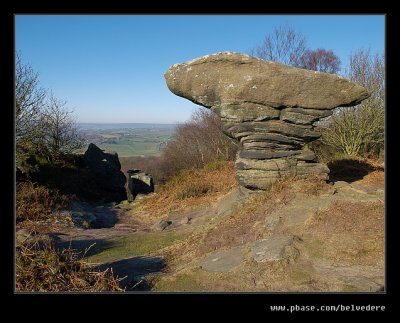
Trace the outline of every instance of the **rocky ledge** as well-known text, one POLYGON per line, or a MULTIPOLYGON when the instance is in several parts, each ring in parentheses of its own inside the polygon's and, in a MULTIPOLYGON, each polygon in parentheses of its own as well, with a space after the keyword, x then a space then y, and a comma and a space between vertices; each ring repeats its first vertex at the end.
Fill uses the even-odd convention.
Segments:
POLYGON ((253 190, 270 188, 275 181, 289 175, 304 176, 315 176, 327 180, 329 171, 326 165, 316 162, 314 153, 308 149, 306 144, 319 138, 319 133, 314 130, 314 123, 322 118, 332 115, 333 108, 356 105, 370 96, 366 89, 350 81, 336 75, 301 69, 269 61, 262 60, 238 53, 226 52, 203 56, 185 63, 172 65, 164 75, 169 89, 175 94, 212 110, 222 119, 224 133, 240 142, 240 146, 236 162, 237 179, 242 186, 253 190))

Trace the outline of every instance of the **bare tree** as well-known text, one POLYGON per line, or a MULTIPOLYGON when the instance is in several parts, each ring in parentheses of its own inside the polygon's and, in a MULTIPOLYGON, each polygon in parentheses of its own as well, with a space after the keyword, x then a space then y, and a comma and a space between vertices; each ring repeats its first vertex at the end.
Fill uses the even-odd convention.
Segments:
POLYGON ((295 31, 291 26, 282 25, 275 28, 271 33, 266 35, 261 45, 252 50, 252 55, 267 60, 274 61, 293 66, 298 66, 299 60, 307 49, 305 37, 300 33, 295 31))
POLYGON ((16 57, 15 76, 15 116, 16 138, 18 144, 21 140, 32 139, 36 136, 37 127, 41 111, 44 105, 44 100, 46 96, 46 92, 39 84, 39 75, 33 70, 31 66, 22 62, 19 54, 17 53, 16 57))
POLYGON ((370 49, 360 49, 350 56, 350 60, 349 67, 347 70, 346 76, 351 80, 365 87, 371 92, 371 96, 369 100, 377 100, 378 104, 382 104, 384 99, 384 89, 385 91, 384 82, 385 75, 384 64, 384 56, 377 54, 375 56, 371 56, 370 49))
POLYGON ((66 107, 67 102, 57 98, 51 93, 41 118, 41 124, 43 145, 47 151, 49 157, 56 160, 65 154, 71 153, 76 149, 81 148, 83 144, 83 138, 79 132, 72 114, 74 112, 66 107))
POLYGON ((306 69, 312 70, 329 73, 336 73, 340 70, 340 66, 341 62, 338 56, 331 50, 327 50, 319 48, 315 50, 306 50, 303 54, 299 59, 298 63, 298 67, 306 69))
POLYGON ((181 170, 193 168, 202 168, 207 164, 216 160, 234 160, 237 149, 237 143, 225 135, 222 131, 222 125, 219 117, 213 112, 204 108, 199 108, 193 115, 190 121, 178 126, 174 135, 168 143, 163 153, 162 160, 160 167, 166 175, 168 177, 175 174, 181 170))

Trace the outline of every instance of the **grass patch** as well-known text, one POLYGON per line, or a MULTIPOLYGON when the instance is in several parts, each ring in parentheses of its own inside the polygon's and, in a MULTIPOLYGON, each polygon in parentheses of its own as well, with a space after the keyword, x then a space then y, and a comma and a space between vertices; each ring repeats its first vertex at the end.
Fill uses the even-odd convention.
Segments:
POLYGON ((93 254, 88 253, 86 260, 93 263, 100 263, 109 262, 129 257, 143 255, 148 255, 172 244, 176 241, 184 238, 183 234, 171 232, 165 232, 161 233, 154 233, 136 234, 129 236, 117 238, 113 240, 110 240, 108 244, 103 246, 99 246, 93 254))
POLYGON ((154 283, 153 288, 154 291, 172 291, 176 292, 195 291, 202 291, 202 287, 194 277, 194 275, 186 274, 178 274, 178 275, 161 279, 154 283))
POLYGON ((327 251, 326 248, 324 241, 323 241, 319 239, 314 239, 305 243, 305 247, 310 258, 318 260, 324 259, 325 253, 327 251))
POLYGON ((307 235, 303 237, 305 244, 305 248, 311 258, 328 260, 337 264, 350 265, 356 264, 375 265, 383 262, 384 256, 384 205, 380 202, 362 202, 355 203, 343 201, 333 203, 329 209, 319 212, 316 216, 307 226, 307 235))
POLYGON ((297 284, 305 284, 310 282, 312 278, 310 270, 312 270, 310 268, 306 268, 298 266, 294 266, 296 267, 291 268, 289 272, 289 281, 292 281, 297 284))
POLYGON ((345 292, 358 292, 359 290, 359 288, 355 287, 356 286, 346 284, 345 286, 344 284, 342 291, 345 292))

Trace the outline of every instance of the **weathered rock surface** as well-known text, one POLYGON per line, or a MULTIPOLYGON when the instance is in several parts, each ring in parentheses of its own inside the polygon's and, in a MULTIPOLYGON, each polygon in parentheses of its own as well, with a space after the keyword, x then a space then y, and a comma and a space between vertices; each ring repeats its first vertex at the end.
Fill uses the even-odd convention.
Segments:
POLYGON ((315 163, 315 155, 305 147, 307 143, 319 138, 320 134, 314 130, 314 122, 331 115, 335 107, 356 105, 370 95, 364 88, 336 75, 296 68, 273 62, 269 62, 238 53, 225 52, 205 56, 185 63, 173 65, 164 75, 169 88, 173 93, 213 110, 223 120, 223 132, 240 142, 240 149, 236 165, 238 182, 243 186, 253 190, 269 188, 277 179, 290 175, 306 176, 313 175, 327 180, 329 169, 324 165, 315 163))
POLYGON ((243 262, 244 258, 240 250, 240 247, 235 247, 233 248, 213 253, 204 259, 201 264, 201 268, 206 271, 215 272, 228 272, 232 270, 243 262))
POLYGON ((85 164, 93 174, 98 185, 103 189, 110 192, 110 197, 118 202, 127 198, 125 187, 126 178, 121 171, 121 166, 117 154, 107 153, 102 150, 94 144, 90 143, 87 150, 84 155, 85 164))
POLYGON ((250 245, 251 251, 255 261, 258 262, 264 262, 275 261, 280 260, 284 258, 285 254, 286 247, 290 246, 293 241, 293 237, 285 235, 277 235, 255 242, 250 245))
POLYGON ((152 176, 138 169, 128 170, 128 201, 132 201, 135 200, 138 194, 148 194, 154 192, 154 184, 152 176))

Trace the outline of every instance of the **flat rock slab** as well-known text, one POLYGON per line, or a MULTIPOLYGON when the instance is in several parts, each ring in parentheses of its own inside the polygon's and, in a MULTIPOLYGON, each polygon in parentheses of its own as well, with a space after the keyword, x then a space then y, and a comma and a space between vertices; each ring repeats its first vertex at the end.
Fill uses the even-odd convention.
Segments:
POLYGON ((282 221, 285 227, 291 227, 296 226, 303 225, 317 213, 315 212, 328 208, 333 201, 336 197, 336 194, 334 197, 330 196, 309 196, 305 194, 297 194, 295 198, 291 203, 291 204, 281 209, 279 209, 275 212, 266 216, 265 223, 267 229, 272 230, 282 221))
POLYGON ((204 56, 187 62, 171 66, 164 76, 170 90, 177 95, 188 99, 198 104, 208 107, 231 105, 237 103, 254 103, 266 107, 278 108, 282 106, 312 109, 332 109, 339 106, 354 105, 369 96, 368 92, 362 87, 336 75, 296 68, 270 61, 266 61, 238 53, 232 52, 223 52, 204 56))
POLYGON ((255 242, 250 245, 251 251, 255 261, 259 263, 280 260, 284 258, 285 254, 285 248, 293 243, 293 236, 281 235, 276 235, 265 239, 255 242))
POLYGON ((201 268, 206 271, 215 272, 227 272, 233 269, 238 266, 242 263, 244 259, 239 247, 235 247, 230 249, 214 253, 210 255, 203 260, 201 264, 201 268))

